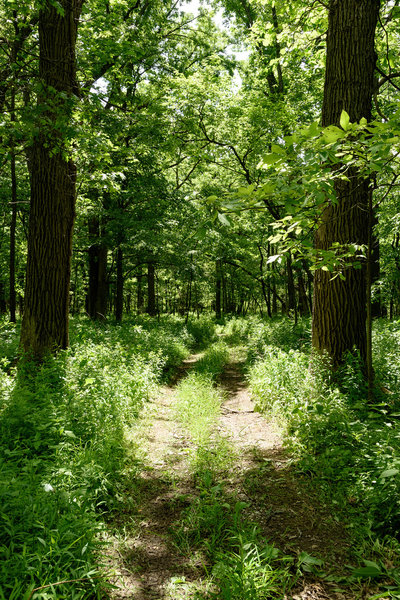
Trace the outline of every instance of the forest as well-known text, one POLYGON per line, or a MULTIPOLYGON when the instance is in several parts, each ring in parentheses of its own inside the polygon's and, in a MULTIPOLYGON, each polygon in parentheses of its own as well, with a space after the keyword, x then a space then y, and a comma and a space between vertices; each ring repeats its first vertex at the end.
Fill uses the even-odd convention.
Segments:
POLYGON ((400 600, 400 0, 7 0, 0 2, 0 600, 400 600))

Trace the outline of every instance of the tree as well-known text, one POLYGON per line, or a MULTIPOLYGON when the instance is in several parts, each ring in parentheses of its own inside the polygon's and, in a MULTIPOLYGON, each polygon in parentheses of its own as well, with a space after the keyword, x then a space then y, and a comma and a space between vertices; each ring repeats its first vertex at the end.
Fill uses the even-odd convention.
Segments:
MULTIPOLYGON (((346 111, 352 122, 358 122, 363 118, 370 122, 376 59, 374 40, 380 5, 379 0, 331 0, 329 6, 329 17, 324 95, 322 114, 322 126, 340 125, 342 111, 346 111)), ((327 352, 334 366, 339 364, 345 351, 358 350, 362 358, 366 360, 366 291, 365 268, 360 268, 360 262, 357 257, 346 264, 345 278, 333 278, 329 271, 320 269, 315 272, 312 335, 312 347, 319 352, 327 352)), ((328 200, 323 207, 315 236, 315 249, 329 250, 336 241, 343 246, 351 244, 364 245, 368 244, 368 224, 369 196, 372 192, 370 179, 360 177, 357 167, 350 167, 344 176, 335 180, 336 201, 328 200)))
POLYGON ((30 210, 28 244, 28 255, 25 294, 25 307, 21 333, 21 346, 24 351, 40 359, 45 353, 68 346, 68 321, 71 255, 72 251, 72 236, 75 212, 76 167, 70 157, 67 145, 74 99, 79 94, 76 79, 75 50, 78 26, 83 0, 61 0, 56 3, 48 1, 44 2, 39 12, 39 80, 38 105, 39 119, 37 136, 30 151, 31 206, 30 210))

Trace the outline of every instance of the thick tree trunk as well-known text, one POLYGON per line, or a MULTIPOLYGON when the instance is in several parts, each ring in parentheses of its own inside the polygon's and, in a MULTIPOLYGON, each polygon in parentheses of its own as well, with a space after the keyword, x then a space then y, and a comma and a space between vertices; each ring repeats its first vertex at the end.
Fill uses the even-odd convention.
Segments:
POLYGON ((155 283, 155 267, 154 262, 150 261, 148 263, 147 277, 148 289, 148 296, 147 313, 151 316, 156 316, 156 306, 155 283))
MULTIPOLYGON (((342 109, 348 113, 352 122, 371 118, 371 103, 376 57, 374 49, 374 37, 379 11, 380 0, 330 0, 327 45, 327 56, 322 121, 323 126, 334 124, 339 125, 342 109)), ((339 278, 332 279, 332 274, 322 270, 315 271, 312 335, 312 347, 319 352, 327 352, 334 366, 339 364, 344 352, 358 349, 364 361, 366 357, 366 285, 364 268, 356 270, 354 262, 348 261, 344 281, 339 278)), ((349 181, 339 180, 335 181, 336 202, 325 204, 315 238, 315 248, 324 250, 330 248, 335 241, 341 244, 368 244, 368 209, 369 181, 359 178, 357 170, 351 169, 347 173, 349 181)))
POLYGON ((71 120, 72 98, 77 89, 76 78, 75 51, 78 21, 83 0, 60 0, 58 8, 47 2, 41 7, 39 18, 39 74, 43 90, 38 101, 44 111, 42 115, 41 132, 30 153, 31 201, 29 224, 27 265, 24 312, 21 334, 21 343, 23 350, 38 358, 49 352, 68 347, 68 321, 72 236, 75 212, 76 168, 72 161, 65 157, 65 133, 71 120))

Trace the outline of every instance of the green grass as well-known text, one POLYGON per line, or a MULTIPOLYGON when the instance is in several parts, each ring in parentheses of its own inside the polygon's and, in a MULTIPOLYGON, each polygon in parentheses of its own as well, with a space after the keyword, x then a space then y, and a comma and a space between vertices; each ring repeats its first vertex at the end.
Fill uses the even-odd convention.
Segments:
POLYGON ((177 418, 182 424, 189 434, 193 445, 191 449, 190 458, 193 469, 198 473, 211 472, 210 468, 211 464, 214 469, 222 469, 227 462, 230 455, 230 447, 216 431, 216 423, 221 412, 221 405, 223 401, 223 396, 220 390, 214 384, 215 380, 222 371, 224 366, 229 360, 229 351, 226 345, 220 341, 209 347, 201 358, 196 364, 193 371, 180 382, 177 389, 177 399, 175 410, 177 418))
MULTIPOLYGON (((264 322, 257 318, 231 320, 220 332, 222 340, 212 344, 189 376, 179 384, 177 412, 191 439, 190 463, 198 494, 175 529, 175 541, 184 553, 199 552, 204 558, 206 576, 205 587, 194 593, 198 599, 251 599, 276 598, 293 584, 302 568, 300 562, 281 555, 246 517, 246 505, 227 489, 226 482, 235 456, 229 441, 219 435, 216 425, 224 398, 215 383, 229 358, 228 344, 248 344, 248 374, 252 392, 261 411, 274 414, 286 427, 286 443, 298 460, 297 467, 348 525, 357 546, 349 580, 374 578, 391 598, 400 598, 399 541, 400 519, 400 323, 380 321, 374 327, 374 360, 376 372, 376 396, 374 405, 368 406, 364 381, 355 358, 351 356, 335 379, 329 377, 322 362, 309 369, 309 321, 303 320, 296 327, 288 320, 264 322)), ((104 520, 124 506, 126 471, 134 479, 138 466, 126 442, 126 431, 135 422, 144 403, 190 352, 215 340, 215 325, 208 319, 186 323, 180 318, 150 319, 144 316, 119 325, 74 319, 71 324, 71 348, 37 367, 26 362, 17 373, 14 366, 18 347, 18 326, 1 321, 0 369, 0 600, 34 600, 101 598, 107 582, 106 569, 101 563, 104 520)))
POLYGON ((400 533, 400 404, 399 375, 400 324, 381 321, 374 325, 374 360, 376 372, 375 403, 368 406, 366 385, 357 361, 351 354, 341 370, 332 378, 322 361, 315 361, 311 368, 309 354, 289 346, 293 343, 276 345, 260 330, 255 336, 255 342, 250 344, 248 375, 252 393, 260 410, 274 415, 285 426, 287 446, 298 459, 297 468, 309 476, 313 486, 317 486, 321 493, 348 524, 357 549, 356 567, 361 569, 360 576, 369 577, 363 561, 371 559, 379 564, 380 574, 375 569, 375 575, 379 580, 385 572, 394 586, 389 597, 400 598, 399 574, 395 569, 387 573, 384 547, 388 548, 386 555, 400 555, 398 540, 400 533))
MULTIPOLYGON (((1 392, 0 425, 0 600, 32 600, 101 598, 106 584, 106 567, 101 567, 102 541, 105 518, 124 507, 125 487, 125 471, 128 467, 130 477, 135 477, 135 461, 129 455, 125 433, 138 417, 141 408, 160 383, 190 352, 198 342, 181 319, 163 319, 159 322, 143 317, 117 326, 111 323, 92 323, 85 318, 73 319, 71 325, 71 348, 46 361, 39 367, 28 362, 21 364, 17 373, 10 367, 15 360, 18 347, 18 330, 3 320, 0 352, 4 358, 0 367, 0 388, 1 392)), ((206 336, 206 324, 202 324, 200 344, 206 336)))

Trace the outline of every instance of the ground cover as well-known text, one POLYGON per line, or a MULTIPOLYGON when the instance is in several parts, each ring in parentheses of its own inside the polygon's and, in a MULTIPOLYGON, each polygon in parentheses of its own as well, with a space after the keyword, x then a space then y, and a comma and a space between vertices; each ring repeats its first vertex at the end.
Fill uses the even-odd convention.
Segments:
MULTIPOLYGON (((95 324, 84 318, 72 321, 71 349, 49 358, 39 366, 26 361, 15 370, 18 341, 16 327, 7 323, 2 323, 2 368, 0 372, 1 406, 0 413, 0 598, 7 600, 62 598, 70 600, 102 596, 104 589, 104 571, 99 563, 103 541, 104 519, 124 505, 126 468, 132 449, 126 443, 126 431, 136 420, 143 405, 155 392, 161 380, 167 377, 196 344, 196 339, 182 319, 164 319, 159 322, 142 317, 120 327, 105 323, 95 324)), ((199 321, 192 328, 203 344, 205 335, 213 336, 213 329, 208 322, 199 321)), ((136 471, 136 458, 130 456, 129 468, 132 475, 136 471)))
POLYGON ((368 404, 366 385, 356 359, 351 355, 334 377, 329 375, 322 360, 311 363, 307 340, 304 334, 308 322, 301 322, 298 328, 282 322, 275 328, 272 324, 253 323, 252 327, 233 322, 229 327, 243 332, 249 348, 247 360, 249 384, 258 409, 277 418, 284 429, 285 445, 296 459, 296 470, 306 475, 310 484, 332 507, 338 519, 348 523, 354 554, 348 579, 359 577, 367 582, 372 580, 381 586, 383 597, 400 598, 399 544, 400 522, 400 481, 398 475, 400 470, 399 375, 399 323, 383 321, 375 322, 374 333, 375 392, 373 404, 368 404), (289 327, 288 336, 280 335, 289 327), (292 342, 297 335, 297 343, 292 342))
POLYGON ((113 600, 162 598, 166 600, 371 599, 400 597, 397 542, 399 430, 397 426, 400 334, 398 323, 377 323, 375 329, 377 400, 372 407, 365 404, 365 387, 353 359, 348 361, 337 381, 326 382, 323 365, 309 369, 309 322, 263 321, 257 318, 233 319, 219 327, 218 341, 209 318, 185 325, 182 319, 151 320, 144 317, 121 326, 74 321, 71 350, 47 361, 38 369, 27 362, 16 378, 12 367, 18 346, 13 326, 3 324, 2 399, 0 426, 1 473, 1 539, 0 598, 29 600, 109 598, 113 600), (203 352, 186 358, 196 345, 202 345, 203 352))

